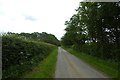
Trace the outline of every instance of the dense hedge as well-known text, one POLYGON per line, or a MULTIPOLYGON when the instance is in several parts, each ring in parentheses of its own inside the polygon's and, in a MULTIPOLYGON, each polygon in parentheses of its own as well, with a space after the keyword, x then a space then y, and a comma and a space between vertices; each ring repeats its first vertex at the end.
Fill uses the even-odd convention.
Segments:
POLYGON ((37 33, 39 32, 27 33, 19 33, 7 32, 6 35, 13 36, 23 39, 28 40, 40 41, 48 43, 53 44, 57 46, 60 46, 60 41, 54 36, 56 35, 45 33, 47 32, 37 33))
POLYGON ((3 76, 1 77, 5 78, 14 77, 19 77, 26 71, 33 70, 31 69, 35 66, 42 60, 49 55, 49 54, 56 46, 46 43, 40 42, 30 41, 19 39, 15 37, 3 36, 2 39, 2 62, 3 76))

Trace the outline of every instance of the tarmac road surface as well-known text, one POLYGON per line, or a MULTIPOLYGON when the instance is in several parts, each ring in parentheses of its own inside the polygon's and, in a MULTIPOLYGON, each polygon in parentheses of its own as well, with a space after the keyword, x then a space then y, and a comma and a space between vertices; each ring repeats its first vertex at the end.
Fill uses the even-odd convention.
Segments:
POLYGON ((58 53, 58 58, 56 66, 55 77, 56 78, 109 78, 107 77, 98 71, 87 64, 73 55, 69 53, 60 47, 59 46, 58 53))

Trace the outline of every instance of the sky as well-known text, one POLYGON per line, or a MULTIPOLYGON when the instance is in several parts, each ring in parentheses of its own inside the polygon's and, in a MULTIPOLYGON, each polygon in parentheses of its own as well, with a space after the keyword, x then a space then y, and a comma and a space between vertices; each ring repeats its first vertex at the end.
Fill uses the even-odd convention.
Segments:
POLYGON ((0 32, 12 32, 19 33, 23 32, 28 33, 37 32, 41 33, 42 32, 46 32, 48 33, 53 34, 59 39, 63 36, 65 32, 64 29, 67 27, 64 25, 65 21, 70 19, 72 15, 76 13, 75 8, 76 10, 79 6, 79 4, 80 0, 0 0, 0 32))

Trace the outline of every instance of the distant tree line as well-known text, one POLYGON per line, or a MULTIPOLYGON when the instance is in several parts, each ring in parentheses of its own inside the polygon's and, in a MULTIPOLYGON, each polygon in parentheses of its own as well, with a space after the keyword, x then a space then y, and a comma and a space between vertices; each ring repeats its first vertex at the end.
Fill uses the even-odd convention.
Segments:
POLYGON ((70 20, 65 22, 66 27, 66 31, 65 35, 61 38, 62 45, 70 47, 72 47, 75 49, 88 54, 98 57, 102 59, 106 59, 114 61, 118 61, 120 58, 120 3, 118 2, 107 2, 109 3, 101 2, 81 2, 78 9, 76 9, 76 11, 77 13, 73 15, 70 19, 70 20))
POLYGON ((59 40, 52 34, 49 34, 45 32, 40 33, 36 32, 32 33, 22 33, 24 32, 20 33, 17 33, 7 32, 6 36, 7 35, 12 36, 23 39, 28 40, 30 40, 41 41, 53 44, 59 46, 60 44, 59 40))

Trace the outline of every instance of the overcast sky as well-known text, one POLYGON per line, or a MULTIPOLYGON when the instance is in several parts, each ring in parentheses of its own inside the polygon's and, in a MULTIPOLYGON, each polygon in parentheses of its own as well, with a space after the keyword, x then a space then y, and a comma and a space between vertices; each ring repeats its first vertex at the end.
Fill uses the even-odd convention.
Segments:
POLYGON ((9 32, 7 31, 19 33, 21 32, 25 32, 28 33, 37 32, 42 33, 40 32, 45 32, 53 34, 59 39, 63 36, 65 32, 64 30, 66 26, 64 24, 67 19, 68 21, 70 17, 75 13, 76 13, 75 10, 76 9, 78 8, 80 0, 0 0, 0 32, 9 32))

